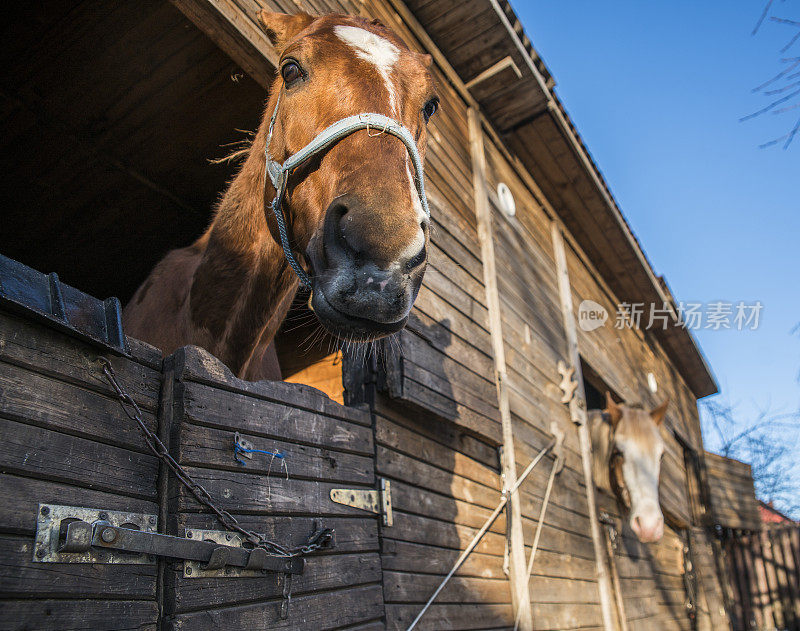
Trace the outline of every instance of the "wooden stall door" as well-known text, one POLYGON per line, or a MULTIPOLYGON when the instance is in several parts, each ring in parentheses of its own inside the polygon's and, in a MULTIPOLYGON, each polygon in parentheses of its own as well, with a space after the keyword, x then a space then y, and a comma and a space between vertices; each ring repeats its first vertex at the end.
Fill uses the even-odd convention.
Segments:
POLYGON ((93 519, 100 519, 103 512, 121 511, 151 515, 158 513, 157 496, 158 461, 149 453, 135 424, 125 416, 110 386, 102 378, 98 356, 109 357, 116 373, 140 407, 145 425, 155 431, 161 381, 161 355, 155 349, 131 339, 132 358, 116 357, 28 317, 0 310, 0 544, 0 628, 4 631, 58 631, 134 629, 156 631, 158 617, 156 564, 46 563, 44 540, 36 540, 37 516, 49 514, 49 504, 94 509, 93 519))
MULTIPOLYGON (((250 383, 235 378, 220 361, 201 349, 186 346, 165 361, 165 400, 172 401, 164 412, 173 456, 216 500, 248 529, 267 534, 270 539, 287 547, 302 545, 314 531, 324 527, 335 529, 335 547, 306 556, 305 572, 291 579, 291 600, 286 604, 287 582, 281 573, 248 578, 222 576, 211 578, 185 577, 182 563, 167 563, 164 585, 164 608, 166 629, 199 631, 217 629, 337 629, 357 625, 359 629, 381 628, 384 613, 378 538, 378 515, 331 501, 330 490, 336 488, 367 490, 376 488, 373 437, 370 415, 363 409, 341 406, 319 391, 304 385, 275 382, 250 383), (255 449, 282 455, 274 458, 267 453, 254 453, 241 464, 233 457, 236 432, 255 449)), ((194 497, 171 476, 168 492, 167 533, 182 536, 189 530, 224 530, 212 514, 202 509, 194 497)))

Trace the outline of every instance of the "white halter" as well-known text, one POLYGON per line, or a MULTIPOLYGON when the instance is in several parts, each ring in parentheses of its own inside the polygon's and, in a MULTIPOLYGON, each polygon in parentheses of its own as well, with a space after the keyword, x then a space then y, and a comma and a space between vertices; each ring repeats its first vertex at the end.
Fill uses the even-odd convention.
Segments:
POLYGON ((295 258, 290 247, 282 205, 289 177, 294 170, 309 158, 325 150, 353 132, 364 129, 375 129, 380 136, 385 133, 394 136, 403 142, 413 162, 417 189, 422 207, 427 217, 431 217, 424 188, 424 177, 422 161, 416 144, 410 131, 400 123, 382 114, 372 113, 357 114, 340 120, 325 129, 304 147, 287 158, 283 165, 270 158, 269 150, 273 129, 281 99, 282 91, 278 97, 270 122, 265 148, 266 164, 266 173, 276 190, 276 195, 271 205, 277 222, 282 247, 288 262, 299 278, 302 284, 310 288, 311 280, 295 258))

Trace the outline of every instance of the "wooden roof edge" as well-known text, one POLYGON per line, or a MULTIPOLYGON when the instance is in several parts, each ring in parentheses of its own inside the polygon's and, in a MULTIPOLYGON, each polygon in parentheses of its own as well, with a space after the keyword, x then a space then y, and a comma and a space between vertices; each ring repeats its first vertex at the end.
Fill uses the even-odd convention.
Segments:
MULTIPOLYGON (((637 281, 642 285, 642 296, 654 296, 656 300, 674 305, 671 293, 665 292, 661 282, 641 245, 621 211, 602 173, 582 139, 564 106, 554 91, 555 81, 525 32, 520 20, 507 0, 487 0, 508 34, 511 47, 524 58, 528 70, 534 77, 547 105, 547 111, 567 141, 581 170, 590 180, 591 184, 612 217, 631 253, 640 263, 637 281)), ((669 327, 664 335, 655 335, 662 338, 672 337, 681 350, 676 349, 671 355, 696 397, 701 398, 718 392, 718 385, 701 349, 691 332, 682 327, 669 327)), ((673 349, 675 344, 666 344, 667 349, 673 349)))
POLYGON ((750 463, 728 456, 723 455, 707 449, 705 451, 705 456, 720 461, 727 463, 731 463, 735 466, 740 466, 745 467, 752 470, 752 466, 750 463))

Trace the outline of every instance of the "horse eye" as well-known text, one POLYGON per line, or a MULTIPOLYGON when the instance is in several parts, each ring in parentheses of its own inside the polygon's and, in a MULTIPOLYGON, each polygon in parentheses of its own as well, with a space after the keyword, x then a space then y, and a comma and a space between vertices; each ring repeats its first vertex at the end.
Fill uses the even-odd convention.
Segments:
POLYGON ((435 114, 438 109, 439 103, 439 98, 433 98, 424 105, 423 110, 423 115, 426 123, 435 114))
POLYGON ((289 61, 282 66, 281 73, 283 79, 286 85, 288 85, 303 77, 303 73, 299 65, 293 61, 289 61))

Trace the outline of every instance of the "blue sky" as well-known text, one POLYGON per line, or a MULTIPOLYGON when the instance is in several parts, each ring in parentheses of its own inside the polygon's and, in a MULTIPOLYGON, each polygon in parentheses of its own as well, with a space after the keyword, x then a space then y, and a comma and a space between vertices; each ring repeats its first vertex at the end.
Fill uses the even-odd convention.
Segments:
MULTIPOLYGON (((766 22, 756 36, 750 35, 763 7, 761 0, 722 2, 591 2, 587 0, 532 2, 511 0, 527 32, 557 81, 556 89, 658 273, 664 274, 679 301, 760 301, 765 305, 757 332, 700 331, 695 334, 714 371, 723 396, 746 419, 765 406, 778 413, 799 409, 800 336, 790 332, 800 320, 800 185, 800 135, 788 149, 758 149, 758 145, 786 133, 800 116, 800 108, 782 116, 766 115, 741 124, 737 119, 766 105, 765 98, 749 91, 779 71, 778 51, 795 31, 784 25, 766 22)), ((800 20, 800 2, 776 1, 774 13, 790 19, 800 20)), ((783 56, 800 54, 800 41, 783 56)))

